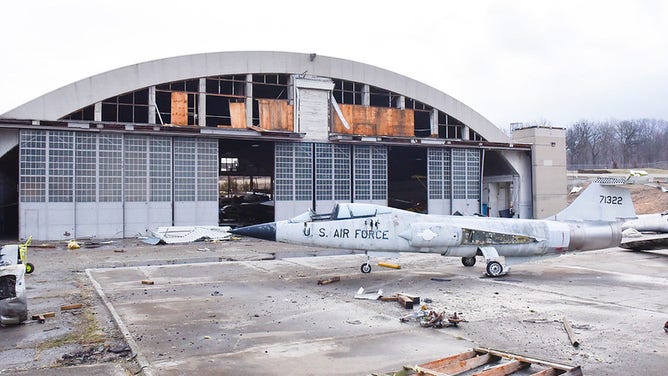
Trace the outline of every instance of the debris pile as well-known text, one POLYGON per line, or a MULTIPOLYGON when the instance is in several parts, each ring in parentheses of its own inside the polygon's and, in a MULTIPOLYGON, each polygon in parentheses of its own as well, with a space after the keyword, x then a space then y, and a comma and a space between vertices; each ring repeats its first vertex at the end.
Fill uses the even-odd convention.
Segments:
POLYGON ((200 241, 215 241, 230 240, 232 236, 229 232, 232 228, 228 226, 219 227, 215 226, 172 226, 168 227, 158 227, 155 231, 149 230, 152 236, 142 239, 145 243, 154 245, 161 244, 178 244, 195 242, 200 241))
POLYGON ((404 316, 399 319, 402 322, 418 321, 421 327, 441 328, 455 326, 462 322, 468 322, 461 317, 461 313, 454 312, 453 314, 449 315, 444 311, 440 311, 428 309, 426 306, 422 306, 420 310, 404 316))

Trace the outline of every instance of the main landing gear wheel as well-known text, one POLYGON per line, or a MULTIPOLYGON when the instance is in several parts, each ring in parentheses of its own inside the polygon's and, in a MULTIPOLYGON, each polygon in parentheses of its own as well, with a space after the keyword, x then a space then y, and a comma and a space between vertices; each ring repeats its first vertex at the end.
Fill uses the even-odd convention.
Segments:
POLYGON ((365 263, 363 264, 362 264, 360 269, 362 273, 363 273, 367 274, 371 272, 371 264, 369 263, 365 263))
POLYGON ((488 275, 492 277, 496 277, 500 276, 503 272, 503 267, 499 262, 495 261, 491 261, 487 263, 486 270, 488 275))
POLYGON ((476 260, 475 256, 471 257, 462 257, 462 259, 461 260, 463 265, 467 267, 471 267, 475 265, 476 261, 476 260))
POLYGON ((27 264, 26 262, 26 274, 31 274, 35 269, 34 265, 33 264, 28 262, 27 264))

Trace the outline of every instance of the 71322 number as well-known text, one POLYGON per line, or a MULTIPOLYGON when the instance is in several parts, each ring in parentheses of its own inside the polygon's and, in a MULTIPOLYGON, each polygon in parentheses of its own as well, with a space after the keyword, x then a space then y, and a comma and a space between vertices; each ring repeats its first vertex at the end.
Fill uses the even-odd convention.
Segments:
POLYGON ((623 197, 619 196, 599 195, 600 199, 599 203, 609 204, 616 205, 622 205, 622 201, 623 197))

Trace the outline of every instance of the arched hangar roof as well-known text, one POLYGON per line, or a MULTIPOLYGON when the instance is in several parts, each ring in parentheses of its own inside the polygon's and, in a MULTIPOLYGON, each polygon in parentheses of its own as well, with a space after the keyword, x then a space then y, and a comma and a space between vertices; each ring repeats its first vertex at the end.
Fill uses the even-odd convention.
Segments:
POLYGON ((3 114, 3 118, 20 119, 56 120, 72 112, 110 97, 142 88, 173 81, 212 76, 253 73, 278 73, 299 74, 305 72, 312 75, 341 79, 364 83, 395 92, 425 103, 458 119, 489 141, 496 142, 509 142, 509 137, 491 122, 463 103, 448 95, 425 84, 396 73, 377 67, 349 60, 323 56, 301 53, 258 51, 247 52, 220 52, 189 55, 160 59, 136 64, 120 68, 89 77, 52 91, 3 114))

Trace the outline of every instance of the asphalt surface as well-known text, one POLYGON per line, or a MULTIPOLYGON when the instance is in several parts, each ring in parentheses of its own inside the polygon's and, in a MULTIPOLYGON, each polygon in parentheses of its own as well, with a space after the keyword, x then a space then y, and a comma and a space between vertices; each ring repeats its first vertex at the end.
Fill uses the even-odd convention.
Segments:
POLYGON ((572 254, 534 263, 513 265, 509 275, 501 278, 482 278, 482 264, 466 269, 458 259, 435 255, 407 254, 390 262, 402 264, 399 270, 375 267, 370 275, 358 272, 366 256, 355 254, 310 257, 339 251, 312 249, 257 240, 246 239, 216 243, 197 243, 175 246, 151 246, 129 240, 91 249, 67 250, 62 244, 56 249, 31 247, 29 258, 36 266, 35 274, 27 276, 29 315, 53 310, 57 315, 43 323, 29 322, 19 326, 0 328, 0 374, 62 375, 123 375, 141 372, 148 375, 201 375, 236 374, 352 375, 397 371, 404 365, 415 365, 481 346, 582 367, 586 375, 614 375, 627 374, 664 375, 668 360, 668 335, 662 328, 668 317, 668 251, 634 252, 618 248, 572 254), (402 291, 431 300, 429 308, 459 313, 468 321, 446 329, 421 328, 417 322, 400 323, 399 318, 411 312, 395 303, 353 298, 360 286, 367 292, 381 290, 387 295, 402 291), (562 324, 565 316, 570 322, 581 345, 572 347, 562 324), (60 305, 82 303, 82 309, 59 311, 60 305), (338 276, 341 281, 319 286, 317 280, 338 276))

